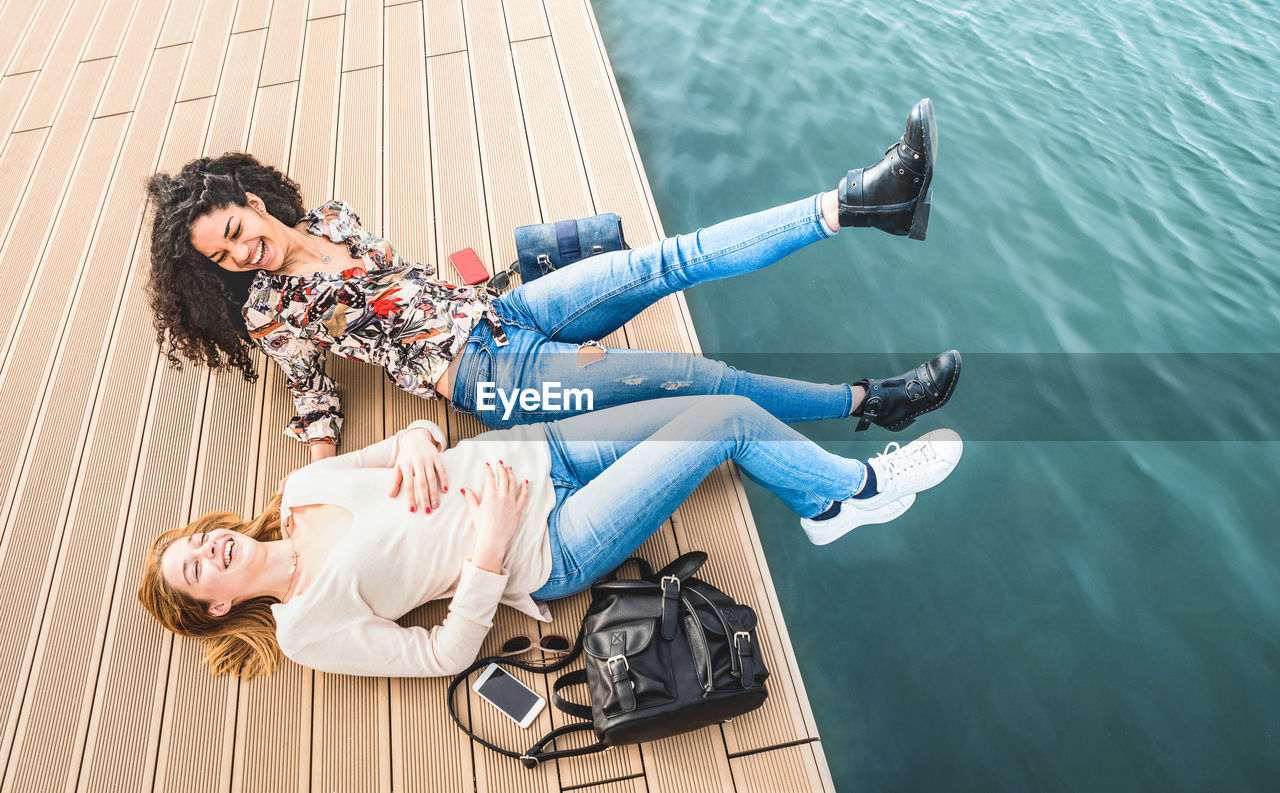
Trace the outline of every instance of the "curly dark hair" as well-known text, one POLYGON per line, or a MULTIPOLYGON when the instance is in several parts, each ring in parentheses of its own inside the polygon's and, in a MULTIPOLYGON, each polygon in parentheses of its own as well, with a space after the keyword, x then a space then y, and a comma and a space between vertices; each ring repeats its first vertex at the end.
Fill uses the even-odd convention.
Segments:
POLYGON ((204 157, 192 160, 171 176, 160 172, 149 177, 147 191, 153 215, 147 293, 153 313, 159 348, 173 366, 180 367, 183 360, 218 371, 237 370, 251 383, 258 377, 249 353, 255 348, 249 337, 241 311, 255 274, 227 272, 194 249, 189 238, 192 223, 204 214, 232 205, 247 206, 246 192, 252 192, 264 201, 267 212, 287 225, 294 226, 305 213, 300 186, 283 173, 245 153, 230 152, 214 158, 204 157))

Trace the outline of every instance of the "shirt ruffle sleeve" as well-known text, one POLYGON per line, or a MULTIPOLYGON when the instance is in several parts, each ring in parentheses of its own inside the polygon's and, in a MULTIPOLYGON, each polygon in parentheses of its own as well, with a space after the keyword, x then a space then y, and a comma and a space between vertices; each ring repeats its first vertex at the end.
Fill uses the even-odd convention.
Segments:
POLYGON ((295 336, 282 324, 268 320, 265 324, 255 325, 254 319, 263 319, 257 311, 245 310, 245 319, 251 335, 263 350, 283 371, 297 414, 286 427, 283 433, 308 445, 321 441, 340 443, 343 415, 335 381, 326 374, 325 351, 313 343, 295 336))

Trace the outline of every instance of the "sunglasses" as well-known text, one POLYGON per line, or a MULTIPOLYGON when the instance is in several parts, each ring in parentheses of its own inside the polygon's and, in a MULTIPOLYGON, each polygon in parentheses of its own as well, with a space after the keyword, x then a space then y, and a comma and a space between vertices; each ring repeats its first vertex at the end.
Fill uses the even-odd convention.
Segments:
POLYGON ((498 272, 489 278, 486 285, 491 288, 500 292, 504 291, 512 285, 512 277, 519 274, 518 261, 512 263, 504 270, 498 272))
POLYGON ((548 634, 535 639, 536 638, 526 635, 513 637, 504 642, 498 654, 502 657, 508 657, 520 655, 536 649, 551 655, 559 656, 568 654, 574 645, 566 637, 555 634, 548 634))

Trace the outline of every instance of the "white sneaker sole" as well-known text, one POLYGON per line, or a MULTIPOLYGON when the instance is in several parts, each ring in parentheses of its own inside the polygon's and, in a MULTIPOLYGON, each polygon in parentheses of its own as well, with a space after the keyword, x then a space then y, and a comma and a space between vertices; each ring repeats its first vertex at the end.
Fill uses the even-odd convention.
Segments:
POLYGON ((810 542, 816 545, 829 544, 859 526, 885 523, 894 520, 911 507, 915 500, 915 494, 909 494, 904 498, 869 509, 861 507, 858 499, 852 499, 841 502, 841 512, 836 516, 827 520, 817 521, 802 517, 801 524, 810 542))

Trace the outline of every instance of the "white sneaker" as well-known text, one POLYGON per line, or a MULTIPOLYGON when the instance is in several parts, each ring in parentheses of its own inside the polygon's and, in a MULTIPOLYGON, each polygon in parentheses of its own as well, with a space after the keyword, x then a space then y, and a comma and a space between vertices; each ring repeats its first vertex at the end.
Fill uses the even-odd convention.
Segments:
POLYGON ((841 502, 841 511, 834 517, 818 521, 806 518, 801 518, 801 525, 809 539, 814 545, 825 545, 837 539, 858 526, 885 523, 895 519, 908 509, 915 502, 915 494, 909 494, 905 497, 888 503, 879 502, 879 506, 873 509, 862 508, 861 504, 879 497, 863 500, 852 499, 841 502))
POLYGON ((882 454, 868 460, 868 464, 874 471, 879 492, 870 498, 848 501, 843 504, 855 503, 865 509, 874 509, 935 486, 945 479, 955 467, 962 455, 962 441, 957 433, 949 429, 936 429, 901 448, 896 442, 890 443, 882 454))

